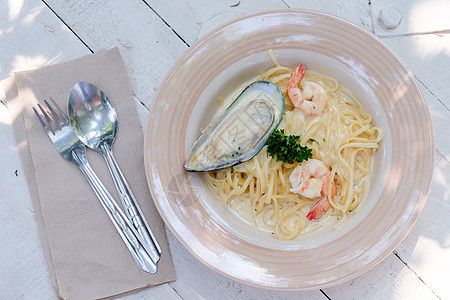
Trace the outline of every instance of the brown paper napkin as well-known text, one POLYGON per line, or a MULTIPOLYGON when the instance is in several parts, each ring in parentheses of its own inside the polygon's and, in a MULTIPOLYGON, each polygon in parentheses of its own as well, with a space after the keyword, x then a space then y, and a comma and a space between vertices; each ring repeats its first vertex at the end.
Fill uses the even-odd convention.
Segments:
MULTIPOLYGON (((143 154, 143 136, 126 70, 118 48, 106 51, 102 51, 71 61, 35 70, 15 73, 14 76, 2 82, 7 99, 7 105, 10 112, 17 141, 35 211, 36 218, 44 251, 50 274, 58 296, 69 299, 87 299, 108 297, 175 280, 175 274, 163 223, 155 207, 147 186, 144 169, 143 154), (70 89, 77 81, 90 81, 102 89, 109 97, 117 111, 119 122, 118 134, 113 147, 113 152, 139 203, 144 214, 162 249, 162 254, 156 274, 152 275, 139 269, 84 176, 76 166, 59 156, 31 108, 51 96, 66 113, 70 89)), ((92 167, 115 199, 119 199, 103 157, 92 150, 88 150, 88 159, 92 167)))

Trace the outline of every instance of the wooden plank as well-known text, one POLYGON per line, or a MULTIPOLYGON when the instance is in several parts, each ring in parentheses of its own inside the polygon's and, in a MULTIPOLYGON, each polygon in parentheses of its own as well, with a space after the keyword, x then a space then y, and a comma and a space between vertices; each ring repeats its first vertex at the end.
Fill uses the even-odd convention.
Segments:
POLYGON ((291 8, 295 8, 308 9, 314 10, 333 15, 344 19, 368 31, 372 31, 372 21, 370 13, 370 8, 367 1, 355 1, 351 0, 331 1, 301 0, 285 0, 286 4, 291 8))
POLYGON ((151 8, 158 12, 162 19, 163 19, 191 46, 199 37, 213 29, 238 17, 261 11, 268 10, 287 8, 287 6, 282 0, 264 0, 266 1, 250 0, 242 1, 236 0, 214 1, 207 1, 197 0, 191 1, 187 0, 175 1, 153 0, 147 2, 151 8))
POLYGON ((0 223, 3 227, 0 231, 0 253, 0 264, 3 270, 0 274, 0 299, 10 299, 21 298, 32 295, 38 299, 45 299, 56 298, 50 279, 39 237, 37 226, 34 216, 34 212, 25 177, 12 128, 9 112, 4 105, 0 104, 0 157, 0 192, 0 202, 1 206, 0 213, 0 223))
POLYGON ((450 30, 450 20, 447 13, 450 11, 450 2, 446 0, 416 1, 406 0, 389 1, 391 0, 371 0, 372 10, 375 21, 374 24, 374 30, 377 35, 402 35, 414 33, 420 33, 450 30), (400 21, 398 25, 391 29, 387 28, 385 24, 396 24, 400 21))
POLYGON ((450 274, 450 262, 449 258, 450 254, 449 242, 450 232, 450 221, 448 216, 450 215, 450 161, 438 153, 434 172, 432 188, 425 206, 416 224, 406 238, 396 250, 401 259, 407 263, 409 268, 415 272, 427 286, 431 289, 442 299, 450 299, 450 286, 448 282, 448 274, 450 274))
POLYGON ((0 1, 0 31, 2 54, 0 57, 0 81, 12 75, 13 72, 36 68, 68 60, 91 53, 70 31, 64 29, 64 25, 61 22, 41 1, 35 0, 29 1, 0 1), (13 3, 17 3, 15 7, 13 3))
POLYGON ((408 299, 410 300, 439 299, 421 280, 392 253, 385 260, 368 272, 348 282, 332 288, 324 289, 327 296, 334 300, 341 299, 408 299))
POLYGON ((171 29, 146 5, 140 0, 123 1, 119 0, 85 1, 65 1, 49 0, 45 1, 65 23, 76 33, 78 37, 94 51, 111 48, 118 46, 123 57, 135 96, 144 104, 149 107, 163 78, 179 56, 187 49, 187 45, 183 43, 171 29))
POLYGON ((449 129, 450 111, 431 90, 427 89, 429 88, 421 83, 420 84, 421 88, 427 101, 433 122, 436 144, 436 148, 439 154, 445 157, 450 162, 450 140, 449 129))

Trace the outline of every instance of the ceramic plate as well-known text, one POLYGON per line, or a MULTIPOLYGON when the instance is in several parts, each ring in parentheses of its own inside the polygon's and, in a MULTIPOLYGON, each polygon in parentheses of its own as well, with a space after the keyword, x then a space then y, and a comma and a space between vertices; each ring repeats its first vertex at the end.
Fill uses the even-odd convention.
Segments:
POLYGON ((206 35, 189 48, 175 64, 164 80, 152 105, 145 135, 145 164, 148 183, 157 207, 163 219, 180 241, 192 254, 209 267, 234 280, 256 287, 277 290, 301 290, 322 288, 341 283, 361 274, 377 264, 393 251, 410 231, 425 203, 432 179, 435 151, 433 130, 428 107, 411 71, 374 35, 341 19, 317 12, 298 10, 282 10, 255 14, 238 19, 206 35), (217 108, 216 97, 226 95, 273 64, 267 53, 270 48, 282 64, 294 67, 303 62, 311 69, 333 77, 357 96, 366 110, 374 116, 374 125, 384 128, 385 136, 375 156, 375 163, 369 195, 356 214, 341 228, 308 235, 289 241, 278 240, 268 232, 256 229, 243 221, 222 206, 218 198, 209 188, 199 174, 184 172, 183 165, 186 154, 202 129, 210 122, 217 108))

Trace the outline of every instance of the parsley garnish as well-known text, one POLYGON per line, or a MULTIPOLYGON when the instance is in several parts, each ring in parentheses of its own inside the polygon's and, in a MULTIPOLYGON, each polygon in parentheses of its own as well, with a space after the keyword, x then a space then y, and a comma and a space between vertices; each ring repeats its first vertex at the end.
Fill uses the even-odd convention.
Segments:
POLYGON ((312 149, 300 145, 300 137, 295 135, 285 135, 283 129, 279 130, 277 129, 272 133, 267 142, 267 150, 271 157, 281 161, 286 163, 295 161, 299 163, 312 157, 312 149))

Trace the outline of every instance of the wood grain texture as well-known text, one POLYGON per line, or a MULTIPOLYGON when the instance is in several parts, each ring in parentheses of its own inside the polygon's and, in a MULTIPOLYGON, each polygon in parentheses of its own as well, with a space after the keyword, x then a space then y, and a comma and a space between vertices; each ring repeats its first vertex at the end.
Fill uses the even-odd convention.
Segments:
POLYGON ((450 299, 450 290, 448 282, 448 274, 450 274, 450 224, 448 220, 450 213, 450 164, 448 160, 440 154, 437 154, 432 187, 426 204, 415 226, 409 234, 395 251, 405 264, 437 295, 442 299, 450 299))
POLYGON ((344 284, 324 290, 328 297, 332 299, 418 299, 438 299, 431 289, 424 284, 416 275, 416 274, 411 270, 393 254, 391 254, 377 266, 368 272, 344 284))
POLYGON ((22 297, 27 298, 34 294, 34 296, 43 299, 56 297, 52 286, 40 241, 36 222, 34 218, 34 212, 16 142, 12 129, 12 125, 8 110, 4 105, 0 103, 0 140, 1 144, 0 151, 0 197, 0 223, 2 227, 0 231, 0 239, 4 242, 0 243, 0 264, 4 271, 0 273, 0 299, 10 299, 16 297, 22 297))
POLYGON ((0 78, 3 79, 10 76, 15 72, 39 67, 68 60, 91 53, 64 25, 45 4, 38 0, 33 0, 29 1, 0 1, 0 32, 2 55, 0 55, 0 78))
POLYGON ((373 31, 373 27, 372 23, 370 7, 367 1, 355 1, 349 0, 333 1, 329 1, 325 4, 326 3, 319 4, 318 1, 312 0, 285 0, 285 2, 290 8, 309 9, 318 11, 336 16, 344 19, 356 25, 369 31, 373 31))
POLYGON ((170 2, 162 0, 145 0, 151 8, 158 12, 159 16, 167 22, 169 26, 175 30, 190 46, 202 35, 217 27, 238 17, 257 12, 266 10, 287 8, 288 7, 282 0, 268 0, 264 1, 252 0, 241 1, 237 0, 215 1, 204 1, 200 0, 188 1, 184 0, 170 2))
POLYGON ((390 35, 400 35, 423 34, 446 31, 450 31, 450 20, 448 17, 450 10, 450 2, 446 0, 433 0, 429 1, 425 0, 415 0, 417 1, 403 0, 392 1, 386 0, 373 0, 371 2, 374 18, 374 32, 379 35, 383 36, 390 35), (392 11, 397 11, 400 17, 400 24, 396 27, 389 30, 382 21, 383 12, 386 13, 391 11, 390 16, 392 20, 392 11))
POLYGON ((186 49, 187 45, 165 24, 161 18, 144 3, 139 0, 124 1, 118 0, 110 1, 106 0, 100 1, 65 1, 49 0, 45 1, 75 34, 93 51, 112 48, 118 46, 125 62, 132 87, 135 95, 145 106, 149 107, 157 90, 165 75, 176 60, 186 49))
MULTIPOLYGON (((297 8, 312 9, 339 16, 379 36, 413 71, 429 105, 435 128, 437 157, 431 192, 425 207, 416 225, 395 252, 368 272, 344 284, 323 290, 300 293, 290 293, 263 291, 232 281, 210 270, 193 257, 174 237, 171 231, 167 232, 178 278, 176 282, 148 289, 121 298, 129 299, 379 299, 450 299, 450 289, 447 276, 450 272, 450 204, 450 122, 450 87, 447 82, 450 77, 450 24, 443 12, 448 11, 448 1, 438 0, 389 1, 385 0, 362 1, 358 0, 326 1, 275 0, 265 1, 248 0, 204 1, 121 0, 76 1, 38 0, 16 1, 0 1, 0 80, 9 76, 15 71, 36 68, 82 56, 100 50, 118 46, 124 59, 133 89, 141 124, 144 129, 153 98, 160 83, 178 57, 203 34, 239 16, 268 9, 297 8), (400 11, 402 19, 400 25, 388 31, 378 19, 380 13, 388 7, 394 7, 400 11)), ((56 297, 50 282, 39 239, 30 198, 11 125, 11 118, 6 107, 0 103, 0 203, 1 240, 0 249, 0 299, 52 299, 56 297)))

